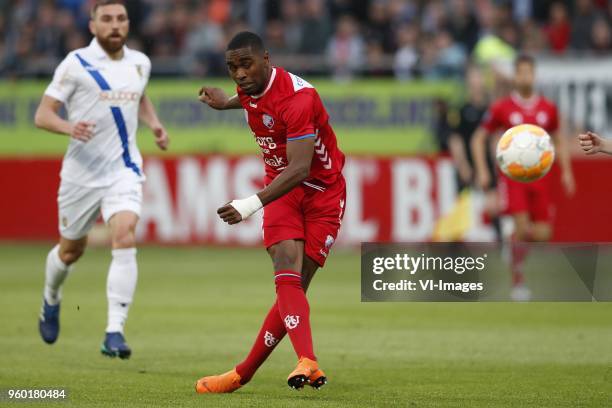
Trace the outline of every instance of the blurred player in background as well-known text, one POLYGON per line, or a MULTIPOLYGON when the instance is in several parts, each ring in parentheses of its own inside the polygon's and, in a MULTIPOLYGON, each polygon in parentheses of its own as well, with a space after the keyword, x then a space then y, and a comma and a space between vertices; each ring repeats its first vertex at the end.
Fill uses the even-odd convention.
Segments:
POLYGON ((108 319, 102 353, 112 357, 128 358, 132 353, 123 336, 124 326, 137 283, 137 267, 134 231, 140 214, 144 176, 142 172, 142 158, 136 144, 136 133, 139 119, 152 129, 158 146, 165 151, 169 138, 158 118, 151 102, 144 93, 151 67, 148 57, 125 46, 129 28, 129 19, 123 2, 116 0, 98 0, 91 11, 90 31, 95 37, 88 47, 70 52, 57 68, 52 81, 46 90, 35 116, 36 127, 69 136, 70 143, 63 161, 58 199, 60 241, 47 255, 43 305, 39 323, 40 334, 45 342, 52 344, 57 340, 59 333, 59 316, 62 285, 72 266, 82 255, 87 243, 87 235, 101 212, 104 220, 110 227, 112 243, 112 259, 107 279, 108 319), (58 114, 62 105, 67 109, 67 121, 58 114))
POLYGON ((600 152, 612 155, 612 140, 603 138, 594 132, 589 131, 584 134, 580 134, 578 137, 580 145, 583 151, 588 155, 592 155, 600 152))
POLYGON ((298 390, 307 384, 317 389, 327 382, 314 354, 309 315, 309 306, 305 293, 317 269, 323 266, 337 235, 344 212, 346 190, 344 178, 341 172, 345 159, 337 144, 336 137, 329 123, 329 117, 316 90, 306 81, 278 67, 273 67, 261 39, 255 33, 241 32, 228 43, 226 54, 226 61, 230 76, 237 84, 237 94, 229 98, 221 89, 204 87, 200 92, 200 100, 217 109, 244 109, 247 121, 262 151, 265 168, 265 189, 245 199, 235 200, 218 209, 219 216, 230 225, 241 222, 263 207, 263 224, 264 242, 273 264, 277 297, 266 318, 247 358, 230 371, 221 375, 204 377, 196 382, 197 393, 222 393, 231 392, 246 384, 284 336, 288 334, 298 359, 297 367, 288 377, 289 386, 298 390))
MULTIPOLYGON (((457 172, 458 188, 459 192, 474 185, 474 162, 470 146, 473 135, 480 124, 488 106, 488 96, 481 71, 475 67, 469 67, 466 73, 467 101, 459 108, 458 112, 449 114, 450 135, 448 142, 448 148, 457 172)), ((487 167, 491 175, 491 183, 485 191, 485 211, 492 223, 498 241, 501 240, 501 234, 498 215, 498 202, 496 189, 497 181, 493 157, 490 153, 492 144, 487 143, 486 150, 487 167)))
MULTIPOLYGON (((475 165, 477 185, 484 190, 490 188, 493 178, 486 161, 487 149, 487 137, 499 131, 503 131, 520 124, 531 124, 539 126, 546 130, 554 140, 561 170, 561 181, 567 195, 572 195, 576 189, 568 150, 564 138, 559 132, 559 120, 557 108, 554 103, 535 92, 535 59, 526 55, 520 55, 515 62, 514 91, 508 96, 500 99, 492 104, 474 135, 471 146, 475 165)), ((548 175, 534 182, 526 183, 517 182, 499 173, 498 189, 502 210, 514 219, 514 233, 511 246, 511 265, 513 289, 512 296, 514 300, 527 300, 531 297, 529 291, 524 284, 523 265, 527 253, 526 247, 516 243, 527 241, 549 241, 552 235, 552 219, 554 210, 551 187, 552 177, 548 175)))

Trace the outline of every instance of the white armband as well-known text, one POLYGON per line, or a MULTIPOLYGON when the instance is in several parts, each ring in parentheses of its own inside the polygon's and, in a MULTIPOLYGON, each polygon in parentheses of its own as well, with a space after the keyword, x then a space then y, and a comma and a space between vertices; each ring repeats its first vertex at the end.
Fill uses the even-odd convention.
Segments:
POLYGON ((240 214, 243 220, 245 220, 254 213, 263 207, 263 205, 257 194, 255 194, 245 199, 234 200, 229 204, 236 209, 240 214))

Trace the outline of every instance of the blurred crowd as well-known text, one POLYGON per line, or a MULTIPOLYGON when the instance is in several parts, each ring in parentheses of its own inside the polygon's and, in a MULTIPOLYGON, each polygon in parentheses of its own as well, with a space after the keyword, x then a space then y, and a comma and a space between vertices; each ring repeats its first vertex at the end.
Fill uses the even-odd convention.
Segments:
MULTIPOLYGON (((604 0, 357 0, 126 0, 131 26, 130 46, 148 53, 154 63, 154 73, 161 75, 223 75, 225 71, 223 53, 226 42, 236 32, 247 29, 261 33, 276 63, 302 73, 332 74, 340 80, 359 75, 435 79, 462 76, 468 63, 486 64, 511 61, 518 52, 575 56, 584 53, 609 56, 612 46, 612 1, 604 0)), ((92 0, 0 0, 0 76, 27 76, 48 75, 68 51, 86 45, 91 39, 87 26, 92 0)))

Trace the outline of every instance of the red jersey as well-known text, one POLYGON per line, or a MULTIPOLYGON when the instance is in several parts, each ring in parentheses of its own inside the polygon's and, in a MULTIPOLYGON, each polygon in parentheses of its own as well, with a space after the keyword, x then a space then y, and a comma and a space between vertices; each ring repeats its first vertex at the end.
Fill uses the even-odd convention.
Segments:
MULTIPOLYGON (((493 103, 483 119, 481 126, 491 134, 499 130, 503 131, 520 124, 531 124, 539 126, 546 130, 549 134, 557 131, 560 125, 556 105, 542 96, 535 95, 528 99, 524 99, 514 91, 510 96, 500 99, 493 103)), ((501 203, 504 213, 509 214, 528 213, 531 220, 537 222, 551 222, 554 211, 551 190, 551 178, 547 176, 530 183, 523 183, 512 180, 500 172, 498 191, 500 195, 501 203)))
POLYGON ((499 130, 504 131, 514 126, 522 124, 531 124, 539 126, 547 131, 549 134, 557 131, 559 126, 559 121, 557 109, 555 104, 542 96, 535 95, 528 99, 523 98, 515 92, 509 96, 499 99, 491 105, 490 109, 484 116, 481 126, 491 134, 499 130))
POLYGON ((255 96, 245 94, 238 86, 237 90, 240 101, 245 110, 247 122, 254 134, 256 141, 262 150, 265 166, 265 181, 268 185, 288 164, 286 148, 288 142, 311 137, 315 138, 315 148, 309 176, 303 183, 316 189, 334 184, 340 175, 346 158, 338 147, 336 137, 329 123, 329 116, 318 94, 312 85, 301 78, 278 67, 274 67, 269 82, 262 94, 255 96))

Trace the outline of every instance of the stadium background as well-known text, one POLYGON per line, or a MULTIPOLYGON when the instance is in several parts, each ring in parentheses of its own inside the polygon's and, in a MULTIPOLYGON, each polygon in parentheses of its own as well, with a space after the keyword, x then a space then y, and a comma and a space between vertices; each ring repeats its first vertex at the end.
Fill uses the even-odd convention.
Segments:
MULTIPOLYGON (((240 112, 217 112, 204 108, 194 96, 202 83, 218 85, 231 92, 233 85, 225 79, 222 49, 230 36, 249 27, 263 34, 275 63, 309 79, 322 94, 343 149, 351 158, 347 167, 350 203, 339 243, 355 244, 364 241, 416 241, 432 239, 437 221, 453 209, 456 196, 452 165, 447 153, 448 122, 465 97, 463 79, 467 66, 477 67, 488 89, 489 99, 507 91, 512 60, 517 53, 526 52, 539 56, 539 87, 559 104, 565 123, 564 134, 571 140, 581 129, 593 129, 607 135, 612 133, 611 24, 612 7, 605 1, 580 0, 573 2, 531 1, 417 1, 397 0, 349 2, 340 0, 268 1, 128 1, 131 20, 130 46, 147 52, 153 60, 153 75, 148 91, 173 139, 169 153, 159 154, 146 128, 139 131, 139 145, 148 157, 149 191, 139 235, 145 241, 169 243, 258 243, 258 217, 227 234, 221 222, 207 215, 216 204, 212 198, 248 194, 257 188, 258 173, 254 159, 243 155, 257 154, 240 112), (235 172, 245 171, 252 176, 232 181, 235 172), (230 182, 214 184, 215 171, 230 182)), ((3 77, 0 98, 1 165, 5 195, 25 197, 5 204, 0 221, 0 239, 53 239, 55 235, 55 191, 58 161, 68 140, 33 128, 32 116, 51 73, 68 50, 85 45, 90 37, 87 31, 88 1, 3 1, 0 22, 0 71, 3 77), (13 174, 19 174, 40 186, 36 189, 26 188, 13 174), (34 219, 27 227, 19 221, 26 216, 34 219)), ((609 161, 587 160, 577 154, 575 162, 579 193, 571 199, 559 196, 554 238, 559 241, 612 241, 610 230, 603 224, 587 225, 571 215, 586 205, 597 218, 610 218, 612 210, 606 203, 612 196, 612 190, 589 182, 591 175, 609 172, 609 161)), ((494 236, 482 218, 482 198, 477 192, 471 201, 470 229, 457 238, 477 241, 490 240, 494 236)), ((97 237, 104 240, 103 228, 97 237)))
MULTIPOLYGON (((360 305, 357 244, 362 241, 430 241, 438 220, 453 209, 457 195, 453 165, 447 151, 448 120, 464 99, 466 67, 478 67, 491 98, 506 91, 513 57, 522 51, 537 55, 539 88, 559 104, 573 155, 578 191, 572 199, 560 197, 555 225, 556 241, 612 241, 612 208, 611 159, 579 156, 573 137, 586 127, 612 136, 612 2, 601 0, 550 1, 522 0, 366 0, 217 0, 203 1, 127 0, 131 23, 130 46, 147 52, 154 65, 148 90, 172 139, 169 153, 157 152, 148 129, 138 131, 148 179, 139 238, 148 243, 139 254, 141 281, 127 334, 136 352, 132 365, 117 366, 93 356, 104 319, 103 283, 108 261, 105 230, 100 223, 89 236, 94 245, 69 280, 64 303, 62 340, 52 350, 41 343, 33 329, 39 302, 44 255, 57 236, 56 195, 60 162, 68 139, 36 129, 31 118, 54 68, 69 50, 88 44, 87 20, 90 2, 82 0, 0 0, 0 184, 2 191, 0 218, 0 307, 7 330, 0 337, 4 363, 0 364, 0 386, 69 386, 78 405, 188 405, 200 402, 190 394, 191 381, 204 373, 223 370, 242 356, 272 295, 265 251, 248 248, 260 244, 260 218, 230 230, 214 217, 214 211, 224 200, 254 192, 263 168, 240 112, 214 112, 195 99, 201 84, 219 85, 231 93, 233 86, 225 77, 223 51, 228 39, 239 30, 253 29, 263 36, 275 62, 315 84, 331 114, 341 148, 350 156, 345 172, 349 188, 348 207, 338 248, 311 289, 315 336, 321 359, 335 369, 336 387, 313 398, 322 406, 405 405, 408 400, 418 406, 603 406, 610 402, 610 306, 605 304, 459 305, 360 305), (76 368, 70 360, 84 362, 76 368)), ((278 390, 293 358, 289 345, 284 343, 250 386, 230 401, 240 406, 286 406, 296 401, 278 390)), ((494 236, 482 218, 482 197, 475 191, 470 202, 471 223, 460 239, 482 241, 494 236)))

